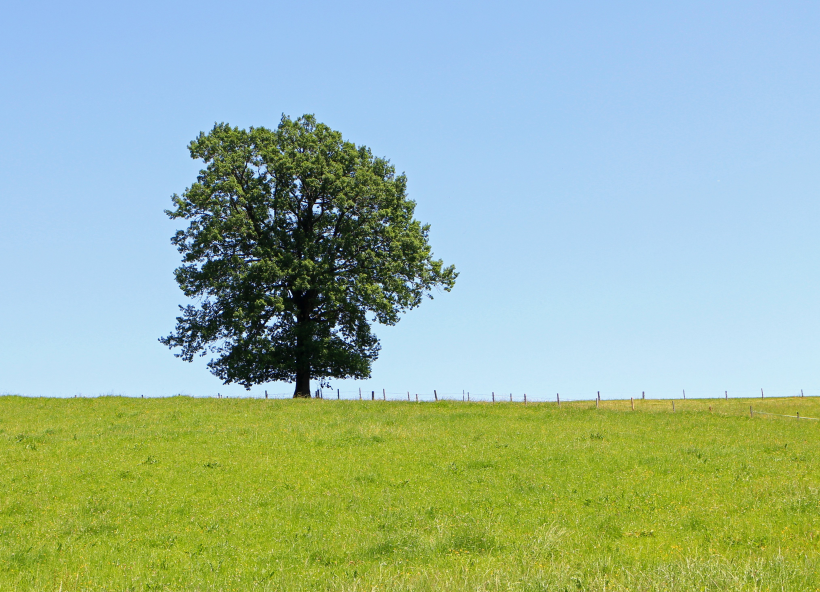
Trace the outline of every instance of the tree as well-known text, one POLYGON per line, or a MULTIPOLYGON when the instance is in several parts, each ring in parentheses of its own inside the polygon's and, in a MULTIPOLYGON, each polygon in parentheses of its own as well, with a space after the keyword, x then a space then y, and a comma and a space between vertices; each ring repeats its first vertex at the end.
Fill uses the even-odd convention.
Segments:
POLYGON ((199 301, 199 305, 180 306, 175 332, 159 340, 170 348, 182 349, 176 356, 191 362, 196 355, 216 354, 207 366, 226 383, 238 383, 246 387, 272 381, 295 381, 294 397, 311 397, 310 379, 367 378, 380 347, 370 323, 396 324, 402 313, 419 305, 436 287, 450 292, 458 273, 434 258, 428 240, 429 228, 413 218, 415 203, 406 196, 407 181, 386 159, 374 157, 368 148, 343 140, 342 135, 308 115, 292 120, 284 115, 276 131, 261 127, 245 130, 219 123, 207 134, 202 133, 188 146, 192 157, 206 162, 195 183, 172 200, 175 208, 166 215, 189 222, 187 229, 177 231, 172 241, 184 258, 174 274, 185 296, 199 301))

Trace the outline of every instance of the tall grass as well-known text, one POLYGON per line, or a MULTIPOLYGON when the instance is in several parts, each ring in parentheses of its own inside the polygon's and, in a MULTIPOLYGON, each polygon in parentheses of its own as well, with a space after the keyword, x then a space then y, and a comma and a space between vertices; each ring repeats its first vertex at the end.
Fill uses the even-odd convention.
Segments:
POLYGON ((561 404, 409 403, 396 402, 98 398, 61 400, 2 397, 0 401, 0 590, 647 590, 819 590, 820 582, 820 422, 749 414, 749 405, 760 411, 820 418, 820 401, 813 399, 677 401, 674 414, 669 401, 618 402, 561 404))

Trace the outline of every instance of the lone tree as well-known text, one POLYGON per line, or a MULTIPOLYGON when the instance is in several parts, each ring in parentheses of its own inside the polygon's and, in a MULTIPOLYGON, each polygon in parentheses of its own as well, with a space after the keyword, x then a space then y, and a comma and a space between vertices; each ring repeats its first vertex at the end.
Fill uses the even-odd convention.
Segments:
POLYGON ((343 140, 342 135, 307 115, 293 121, 284 115, 277 129, 255 128, 243 130, 221 123, 189 144, 191 157, 206 162, 194 184, 172 200, 176 209, 165 211, 170 218, 190 221, 187 229, 177 231, 172 241, 184 258, 181 265, 174 275, 185 296, 198 300, 198 305, 181 306, 175 332, 159 340, 170 348, 182 348, 176 356, 191 362, 195 355, 216 354, 207 366, 226 383, 239 383, 246 387, 272 381, 295 381, 294 397, 310 397, 312 377, 324 382, 331 378, 367 378, 381 346, 371 330, 372 320, 389 326, 397 323, 402 312, 416 307, 435 288, 451 291, 458 272, 433 258, 428 239, 429 228, 413 218, 415 203, 406 196, 406 176, 397 174, 388 160, 374 157, 368 148, 343 140))

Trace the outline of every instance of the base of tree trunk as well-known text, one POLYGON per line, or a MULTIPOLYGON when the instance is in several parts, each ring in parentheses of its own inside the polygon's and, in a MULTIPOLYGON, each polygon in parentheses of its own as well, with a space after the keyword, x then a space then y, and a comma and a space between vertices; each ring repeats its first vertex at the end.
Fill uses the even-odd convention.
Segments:
POLYGON ((306 372, 297 372, 294 394, 294 398, 311 398, 310 377, 310 371, 306 372))

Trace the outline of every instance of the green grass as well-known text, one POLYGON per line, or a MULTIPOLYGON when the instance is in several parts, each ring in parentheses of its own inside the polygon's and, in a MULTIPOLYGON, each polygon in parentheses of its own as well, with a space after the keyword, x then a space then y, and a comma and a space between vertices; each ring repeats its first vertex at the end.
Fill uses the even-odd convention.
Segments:
POLYGON ((749 404, 762 411, 820 417, 820 401, 813 399, 677 401, 674 414, 670 402, 637 401, 634 413, 627 402, 561 404, 414 403, 355 401, 292 401, 100 398, 59 400, 0 397, 0 590, 669 590, 820 590, 820 421, 748 415, 749 404))

